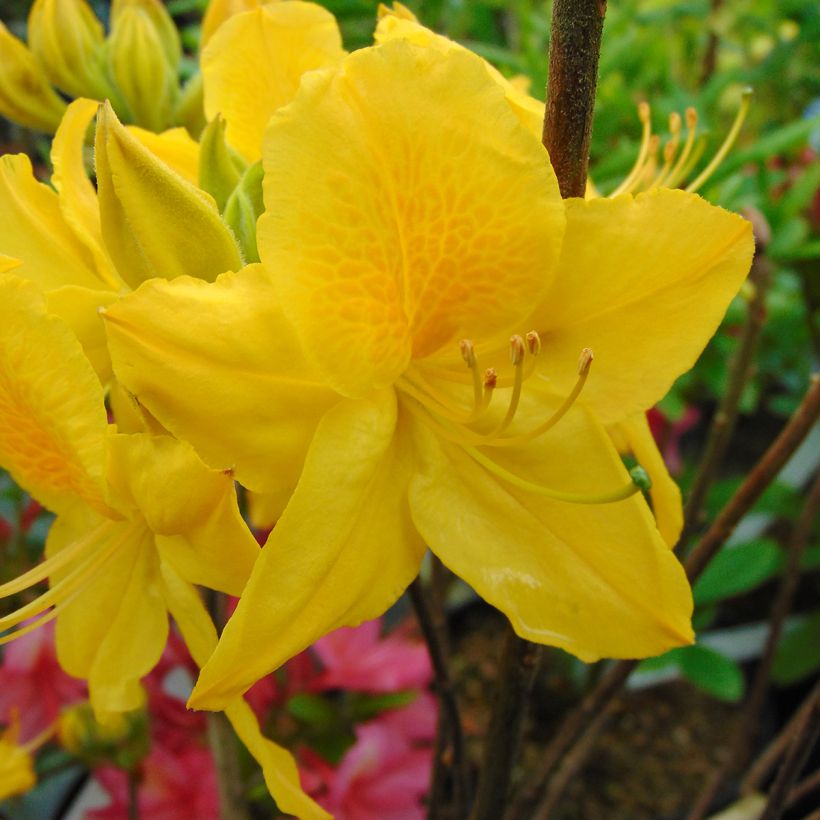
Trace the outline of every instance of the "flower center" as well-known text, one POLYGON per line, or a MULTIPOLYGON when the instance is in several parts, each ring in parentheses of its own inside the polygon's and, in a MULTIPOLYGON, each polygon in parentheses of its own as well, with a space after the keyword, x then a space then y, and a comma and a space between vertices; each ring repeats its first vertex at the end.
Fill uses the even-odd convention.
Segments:
MULTIPOLYGON (((510 338, 511 377, 502 382, 494 368, 480 369, 474 345, 469 339, 460 341, 461 356, 471 373, 472 389, 472 407, 463 407, 428 380, 418 365, 399 378, 398 387, 405 397, 408 409, 441 436, 459 446, 475 461, 506 482, 527 491, 572 503, 597 504, 622 500, 651 485, 643 468, 632 469, 629 483, 610 492, 586 495, 565 492, 530 481, 510 472, 479 447, 497 448, 522 446, 543 435, 557 425, 575 403, 582 391, 588 377, 593 359, 593 352, 588 348, 582 349, 577 368, 577 380, 572 390, 548 417, 528 431, 514 434, 507 433, 520 406, 524 384, 535 371, 537 358, 542 347, 538 332, 532 331, 523 336, 516 334, 510 338), (509 388, 508 404, 502 416, 486 431, 493 399, 500 387, 509 388)), ((452 371, 440 371, 438 376, 455 381, 452 371)))

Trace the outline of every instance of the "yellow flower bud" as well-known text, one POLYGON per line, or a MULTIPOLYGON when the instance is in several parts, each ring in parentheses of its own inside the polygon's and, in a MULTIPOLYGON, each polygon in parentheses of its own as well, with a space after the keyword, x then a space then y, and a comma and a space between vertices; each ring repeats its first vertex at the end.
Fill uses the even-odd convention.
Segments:
POLYGON ((238 155, 229 148, 225 139, 226 122, 221 116, 217 116, 205 127, 200 139, 199 170, 199 184, 201 188, 211 194, 222 212, 229 197, 236 187, 247 164, 238 155))
POLYGON ((111 8, 111 23, 112 33, 117 28, 121 16, 125 11, 135 9, 147 17, 160 40, 167 61, 170 67, 176 72, 181 56, 181 46, 179 34, 173 20, 161 0, 113 0, 111 8))
POLYGON ((16 726, 12 726, 0 736, 0 800, 29 791, 37 783, 31 754, 23 747, 17 745, 17 737, 18 731, 16 726))
POLYGON ((58 724, 58 737, 62 747, 91 766, 103 763, 112 763, 122 768, 132 768, 148 753, 150 745, 147 715, 143 710, 109 715, 103 722, 97 718, 90 703, 86 702, 67 709, 61 714, 58 724))
POLYGON ((101 100, 112 96, 112 89, 106 77, 103 60, 104 34, 102 25, 85 0, 35 0, 28 19, 28 38, 29 46, 51 82, 66 93, 74 97, 90 97, 101 100))
POLYGON ((21 41, 12 35, 0 21, 0 114, 25 126, 48 132, 56 130, 66 106, 55 92, 34 56, 21 41))
POLYGON ((128 111, 127 118, 154 131, 160 131, 167 125, 176 103, 178 88, 176 67, 169 61, 163 39, 152 18, 139 4, 131 3, 123 6, 113 23, 108 45, 108 60, 111 73, 128 111))
POLYGON ((155 156, 119 122, 110 106, 102 106, 98 118, 96 141, 96 168, 103 238, 107 249, 122 278, 134 288, 147 279, 158 277, 169 279, 186 274, 209 280, 228 270, 238 271, 242 264, 240 253, 231 231, 221 219, 213 198, 183 178, 155 156))

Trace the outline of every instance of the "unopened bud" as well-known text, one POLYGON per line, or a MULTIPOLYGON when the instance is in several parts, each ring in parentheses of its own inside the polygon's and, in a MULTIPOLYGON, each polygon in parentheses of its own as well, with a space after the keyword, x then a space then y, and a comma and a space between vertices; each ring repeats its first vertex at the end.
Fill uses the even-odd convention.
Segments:
POLYGON ((639 465, 637 465, 629 471, 633 482, 640 490, 645 491, 651 490, 652 482, 648 474, 644 468, 639 465))

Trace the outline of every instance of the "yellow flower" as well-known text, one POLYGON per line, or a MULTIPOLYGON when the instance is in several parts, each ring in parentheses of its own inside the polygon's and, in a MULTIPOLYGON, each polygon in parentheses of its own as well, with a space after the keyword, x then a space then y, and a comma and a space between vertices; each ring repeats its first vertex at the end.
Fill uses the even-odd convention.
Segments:
POLYGON ((109 100, 123 120, 157 130, 191 119, 180 92, 178 75, 181 52, 178 32, 163 3, 158 0, 113 0, 111 11, 111 30, 107 39, 101 23, 85 0, 35 0, 28 19, 28 47, 0 25, 0 114, 27 126, 51 132, 56 128, 65 105, 51 86, 71 97, 87 97, 100 101, 109 100))
POLYGON ((25 794, 36 785, 36 776, 31 752, 25 747, 18 744, 19 725, 13 725, 0 734, 0 801, 12 796, 25 794))
MULTIPOLYGON (((238 511, 232 475, 206 467, 189 446, 170 437, 121 433, 107 424, 102 387, 71 330, 62 320, 47 313, 45 299, 32 284, 9 275, 0 280, 0 464, 32 495, 57 514, 46 544, 46 560, 0 587, 0 598, 11 597, 48 579, 51 588, 0 618, 0 645, 56 618, 56 644, 59 663, 70 674, 88 680, 91 703, 101 721, 138 709, 144 702, 139 680, 154 667, 166 643, 169 613, 175 619, 196 662, 203 665, 216 643, 216 634, 194 584, 237 595, 243 587, 260 550, 238 511)), ((299 788, 297 768, 287 752, 263 737, 249 707, 238 697, 226 703, 226 712, 249 751, 262 763, 266 780, 281 808, 308 817, 325 816, 299 788)))
POLYGON ((214 709, 330 629, 374 617, 393 603, 417 572, 425 544, 490 602, 506 613, 520 636, 562 647, 584 659, 648 656, 691 640, 691 598, 682 569, 664 543, 604 429, 651 406, 694 361, 749 268, 752 232, 743 220, 686 193, 665 190, 608 200, 562 200, 547 157, 483 62, 463 49, 439 51, 400 40, 350 55, 338 70, 307 75, 293 103, 274 115, 265 138, 265 211, 257 230, 263 265, 220 277, 213 285, 189 279, 148 283, 107 311, 109 342, 118 378, 175 434, 191 442, 212 467, 233 467, 238 480, 255 491, 291 495, 211 660, 204 667, 192 703, 214 709))
POLYGON ((103 328, 96 311, 147 278, 187 273, 213 279, 221 272, 241 267, 241 254, 228 227, 222 222, 213 199, 190 180, 198 175, 198 147, 180 128, 158 135, 122 126, 110 108, 104 106, 99 114, 96 137, 96 189, 87 176, 84 159, 85 134, 100 106, 92 100, 80 99, 69 105, 52 143, 53 188, 35 180, 30 161, 24 154, 0 156, 0 195, 5 201, 4 218, 0 227, 0 253, 21 264, 13 268, 14 275, 34 281, 48 296, 49 309, 70 323, 104 383, 111 375, 103 328))

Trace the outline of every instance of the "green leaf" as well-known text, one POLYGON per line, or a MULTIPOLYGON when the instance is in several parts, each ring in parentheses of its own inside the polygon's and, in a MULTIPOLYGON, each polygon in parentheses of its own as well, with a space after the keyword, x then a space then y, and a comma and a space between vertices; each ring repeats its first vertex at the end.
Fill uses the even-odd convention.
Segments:
POLYGON ((322 696, 307 694, 297 694, 290 699, 287 704, 288 712, 300 721, 312 726, 327 726, 333 724, 336 719, 336 712, 331 704, 322 696))
POLYGON ((360 721, 369 719, 387 710, 400 708, 407 705, 415 700, 418 693, 414 691, 403 691, 372 696, 366 695, 357 695, 353 697, 351 710, 354 720, 360 721))
POLYGON ((702 605, 718 601, 744 593, 757 587, 774 577, 779 573, 783 565, 782 553, 775 542, 769 539, 759 539, 745 543, 724 547, 710 563, 703 574, 693 587, 693 594, 696 605, 702 605))
POLYGON ((802 679, 820 669, 820 610, 804 616, 800 616, 796 623, 787 630, 777 646, 772 673, 773 680, 780 685, 789 685, 802 679))
POLYGON ((712 649, 698 644, 676 650, 677 654, 676 660, 682 674, 694 685, 721 700, 735 703, 741 699, 745 690, 745 683, 742 671, 737 663, 712 649))

